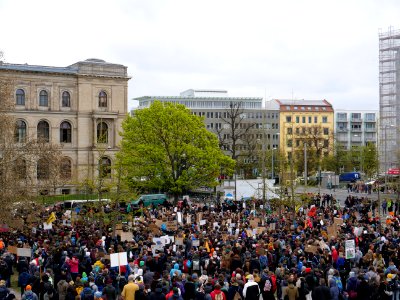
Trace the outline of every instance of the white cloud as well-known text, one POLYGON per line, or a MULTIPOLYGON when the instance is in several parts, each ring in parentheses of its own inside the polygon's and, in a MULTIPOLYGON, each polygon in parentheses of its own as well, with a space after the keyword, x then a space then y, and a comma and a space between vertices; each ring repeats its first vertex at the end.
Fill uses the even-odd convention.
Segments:
POLYGON ((127 1, 24 1, 0 0, 2 36, 0 46, 8 62, 47 65, 66 66, 80 60, 94 57, 126 65, 132 78, 129 84, 129 98, 147 95, 176 95, 189 88, 208 88, 227 89, 232 96, 250 96, 282 98, 290 98, 293 94, 296 98, 315 99, 329 99, 336 108, 378 108, 378 28, 386 29, 390 25, 400 27, 398 20, 400 1, 352 0, 327 1, 322 0, 250 1, 221 0, 183 1, 127 1))

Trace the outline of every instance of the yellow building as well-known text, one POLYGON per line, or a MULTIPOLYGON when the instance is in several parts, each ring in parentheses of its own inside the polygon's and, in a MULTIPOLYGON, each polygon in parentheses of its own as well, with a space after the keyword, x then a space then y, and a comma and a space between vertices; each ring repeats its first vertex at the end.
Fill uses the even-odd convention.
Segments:
MULTIPOLYGON (((313 163, 316 163, 316 159, 320 163, 322 158, 333 152, 334 115, 334 111, 332 106, 327 100, 282 100, 274 99, 275 105, 279 107, 280 117, 280 150, 282 154, 283 152, 290 163, 295 163, 293 159, 302 160, 304 164, 304 150, 308 151, 311 160, 311 153, 315 154, 313 163)), ((315 165, 311 165, 308 170, 313 170, 317 168, 315 165)))

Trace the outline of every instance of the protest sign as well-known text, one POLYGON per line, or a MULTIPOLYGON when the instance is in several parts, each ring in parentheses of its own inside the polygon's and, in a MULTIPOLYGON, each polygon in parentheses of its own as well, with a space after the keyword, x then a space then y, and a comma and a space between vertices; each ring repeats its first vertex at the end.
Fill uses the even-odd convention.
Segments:
POLYGON ((337 229, 336 225, 330 225, 332 226, 327 226, 327 230, 328 238, 331 239, 332 237, 336 238, 337 236, 337 229))
POLYGON ((341 218, 336 218, 335 216, 334 220, 334 224, 337 226, 341 226, 343 223, 343 219, 341 218))
POLYGON ((351 259, 355 258, 355 243, 354 239, 350 240, 346 240, 345 245, 345 251, 346 259, 351 259))
POLYGON ((128 263, 127 256, 127 252, 120 252, 118 253, 114 253, 110 254, 110 257, 111 267, 117 267, 123 265, 127 265, 128 263))
POLYGON ((270 223, 269 226, 270 231, 271 230, 275 230, 276 228, 276 223, 270 223))
POLYGON ((31 248, 17 248, 17 256, 26 257, 31 257, 31 253, 32 254, 31 248))
POLYGON ((162 226, 163 222, 164 221, 156 219, 155 221, 155 225, 160 228, 162 226))
POLYGON ((43 225, 43 229, 46 230, 51 230, 52 228, 52 223, 48 223, 44 222, 43 225))
POLYGON ((246 234, 248 237, 252 237, 253 235, 253 231, 248 229, 246 230, 246 234))
POLYGON ((253 219, 255 220, 250 220, 250 225, 253 229, 254 228, 258 227, 259 219, 253 219))
POLYGON ((213 224, 213 228, 214 230, 219 227, 219 223, 218 222, 214 222, 213 224))
POLYGON ((124 232, 122 231, 120 235, 121 237, 121 241, 131 241, 133 239, 133 235, 132 232, 128 231, 130 232, 124 232))
POLYGON ((307 245, 305 248, 305 252, 312 253, 317 253, 318 251, 318 246, 312 245, 307 245))
POLYGON ((193 240, 192 243, 193 246, 198 247, 199 247, 200 243, 200 241, 198 240, 193 240))
POLYGON ((13 254, 17 255, 17 247, 15 246, 9 246, 7 247, 8 251, 9 252, 13 254))
POLYGON ((200 226, 201 226, 206 224, 206 220, 200 220, 200 223, 199 221, 200 226))
POLYGON ((176 237, 175 240, 175 245, 179 246, 183 246, 184 245, 183 241, 185 240, 181 237, 176 237))
POLYGON ((182 212, 177 212, 177 219, 178 223, 182 223, 183 221, 183 219, 182 212))
POLYGON ((167 230, 172 231, 176 231, 178 227, 177 225, 177 221, 168 221, 167 220, 166 225, 167 230))
POLYGON ((191 224, 191 215, 187 215, 186 220, 187 224, 191 224))

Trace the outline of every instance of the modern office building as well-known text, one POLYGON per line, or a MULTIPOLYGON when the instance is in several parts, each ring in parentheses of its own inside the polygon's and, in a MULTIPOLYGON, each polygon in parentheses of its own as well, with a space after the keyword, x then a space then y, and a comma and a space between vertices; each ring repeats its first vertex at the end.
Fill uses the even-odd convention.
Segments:
POLYGON ((185 105, 195 115, 204 117, 204 121, 208 130, 216 134, 220 140, 221 148, 225 150, 227 154, 231 154, 232 137, 230 128, 232 123, 232 117, 237 113, 236 120, 238 127, 236 134, 242 137, 238 138, 236 148, 238 155, 246 153, 243 163, 250 163, 255 160, 258 153, 254 153, 249 155, 249 151, 253 151, 260 148, 265 150, 278 148, 279 144, 278 136, 279 132, 279 110, 267 109, 263 108, 263 99, 255 97, 233 97, 229 96, 227 91, 223 90, 198 90, 190 89, 183 92, 178 96, 144 96, 134 99, 139 101, 139 105, 137 109, 147 108, 155 101, 167 102, 185 105), (253 149, 256 144, 259 146, 253 149))
POLYGON ((391 168, 398 168, 399 164, 398 157, 399 157, 400 127, 400 42, 400 30, 395 30, 391 27, 385 32, 379 31, 379 118, 380 122, 379 129, 379 152, 380 168, 381 172, 386 172, 391 168))
MULTIPOLYGON (((43 138, 49 142, 61 145, 62 153, 64 157, 64 164, 69 169, 70 179, 67 184, 57 189, 58 193, 74 193, 76 189, 76 183, 83 179, 94 180, 97 176, 111 177, 111 169, 120 139, 118 132, 127 113, 127 85, 130 78, 127 73, 127 67, 119 64, 109 63, 99 59, 89 59, 78 62, 66 67, 55 67, 18 64, 0 63, 0 79, 12 81, 15 106, 14 114, 16 118, 16 137, 18 141, 23 141, 26 137, 43 138), (103 174, 98 174, 98 164, 105 166, 107 171, 103 174)), ((36 180, 40 180, 39 176, 33 176, 36 180)), ((37 173, 36 166, 31 166, 37 173)))
POLYGON ((378 135, 378 127, 379 123, 378 120, 379 112, 375 110, 348 110, 336 109, 335 112, 335 130, 334 128, 336 142, 338 143, 348 150, 353 147, 364 146, 370 143, 377 145, 378 135))

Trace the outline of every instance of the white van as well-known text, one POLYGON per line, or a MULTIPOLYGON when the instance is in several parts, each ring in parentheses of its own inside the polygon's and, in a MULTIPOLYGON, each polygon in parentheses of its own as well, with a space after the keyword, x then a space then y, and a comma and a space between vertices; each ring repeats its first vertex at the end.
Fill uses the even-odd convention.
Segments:
POLYGON ((108 203, 112 200, 108 199, 91 199, 89 200, 67 200, 63 202, 62 203, 65 209, 71 209, 81 205, 93 203, 108 203))

